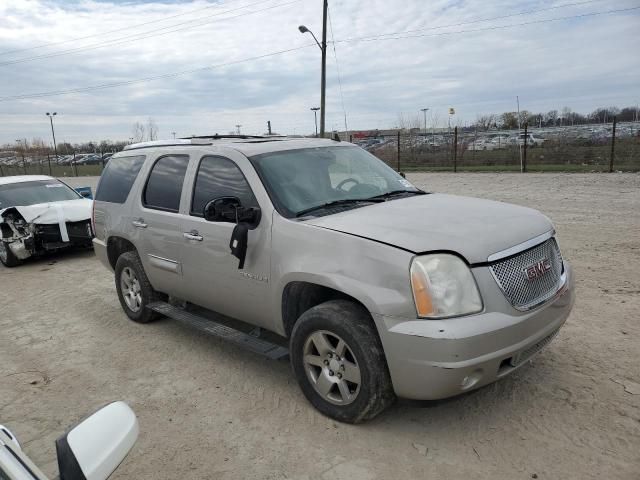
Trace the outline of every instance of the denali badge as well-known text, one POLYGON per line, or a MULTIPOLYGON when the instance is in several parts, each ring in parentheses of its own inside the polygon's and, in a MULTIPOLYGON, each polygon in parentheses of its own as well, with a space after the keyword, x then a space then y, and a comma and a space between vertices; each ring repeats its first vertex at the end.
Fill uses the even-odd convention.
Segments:
POLYGON ((546 273, 551 269, 551 264, 548 258, 544 258, 536 263, 525 268, 524 270, 527 280, 531 281, 542 276, 546 273))

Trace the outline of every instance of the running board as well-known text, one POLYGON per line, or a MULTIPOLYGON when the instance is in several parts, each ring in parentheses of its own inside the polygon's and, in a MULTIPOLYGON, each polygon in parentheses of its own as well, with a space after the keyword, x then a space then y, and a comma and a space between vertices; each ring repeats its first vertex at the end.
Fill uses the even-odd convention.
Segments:
POLYGON ((165 302, 154 302, 147 305, 147 308, 208 334, 224 339, 242 347, 247 350, 267 357, 274 360, 280 359, 287 356, 289 352, 287 348, 267 341, 250 334, 245 333, 205 317, 191 313, 179 307, 177 307, 165 302))

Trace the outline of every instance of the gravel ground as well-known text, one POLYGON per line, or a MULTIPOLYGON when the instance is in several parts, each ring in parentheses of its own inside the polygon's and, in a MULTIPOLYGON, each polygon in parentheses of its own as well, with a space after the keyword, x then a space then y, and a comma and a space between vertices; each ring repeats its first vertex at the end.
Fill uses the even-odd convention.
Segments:
MULTIPOLYGON (((140 417, 141 438, 114 477, 154 479, 312 479, 468 478, 481 479, 640 479, 640 273, 640 174, 411 174, 408 179, 428 190, 503 200, 537 208, 555 220, 564 256, 574 265, 577 278, 577 304, 565 327, 545 351, 513 375, 483 389, 442 402, 400 402, 373 422, 358 426, 341 425, 320 415, 304 400, 285 362, 270 362, 167 320, 143 326, 127 320, 117 301, 112 274, 99 264, 91 252, 76 252, 34 261, 13 270, 0 269, 0 422, 15 430, 28 454, 50 475, 56 474, 54 439, 70 426, 107 401, 125 399, 140 417)), ((95 184, 95 179, 70 179, 74 185, 95 184)))

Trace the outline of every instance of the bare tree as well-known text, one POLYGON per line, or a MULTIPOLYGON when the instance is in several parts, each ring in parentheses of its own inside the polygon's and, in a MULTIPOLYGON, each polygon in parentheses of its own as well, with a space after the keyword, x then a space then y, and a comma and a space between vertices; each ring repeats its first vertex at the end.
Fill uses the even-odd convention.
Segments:
POLYGON ((134 143, 138 143, 144 141, 145 137, 145 127, 143 124, 139 122, 135 122, 132 128, 132 135, 134 143))
POLYGON ((480 130, 487 131, 496 124, 497 115, 493 114, 478 115, 476 121, 476 125, 480 130))
POLYGON ((149 117, 147 121, 147 136, 149 141, 157 140, 158 134, 158 127, 155 121, 150 117, 149 117))

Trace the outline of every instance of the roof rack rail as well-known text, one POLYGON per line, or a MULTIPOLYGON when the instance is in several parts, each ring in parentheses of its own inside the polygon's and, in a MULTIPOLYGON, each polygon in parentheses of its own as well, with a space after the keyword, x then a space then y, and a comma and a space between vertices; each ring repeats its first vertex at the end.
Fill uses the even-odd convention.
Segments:
POLYGON ((229 135, 221 134, 223 135, 217 134, 211 135, 202 135, 196 136, 182 137, 181 139, 185 140, 196 139, 252 139, 271 138, 268 136, 259 135, 227 134, 229 135))

